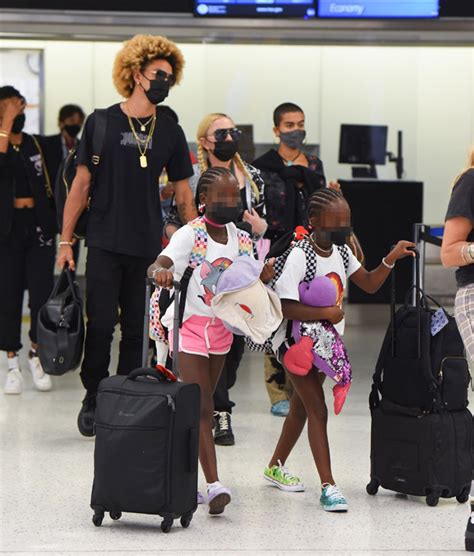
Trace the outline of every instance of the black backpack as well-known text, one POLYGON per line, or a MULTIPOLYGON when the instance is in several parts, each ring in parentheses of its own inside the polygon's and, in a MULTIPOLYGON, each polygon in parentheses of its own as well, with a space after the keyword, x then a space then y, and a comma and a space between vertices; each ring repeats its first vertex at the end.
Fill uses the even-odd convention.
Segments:
POLYGON ((44 370, 49 375, 61 375, 74 370, 79 366, 82 357, 84 338, 83 304, 80 296, 78 284, 74 282, 72 273, 66 266, 61 273, 48 300, 39 311, 37 331, 38 341, 38 354, 44 370))
MULTIPOLYGON (((77 169, 77 148, 71 150, 60 166, 57 174, 54 193, 59 231, 62 232, 64 207, 73 181, 75 177, 77 169)), ((105 139, 107 124, 107 109, 97 109, 93 112, 95 117, 92 145, 92 161, 94 171, 92 177, 92 183, 100 161, 105 139)), ((81 215, 76 225, 74 233, 75 237, 79 239, 84 238, 87 230, 88 215, 89 207, 81 215)))
POLYGON ((380 405, 379 392, 384 399, 404 407, 418 408, 426 412, 465 409, 468 405, 467 392, 470 380, 469 366, 464 354, 464 346, 454 318, 450 315, 434 300, 423 292, 420 287, 419 270, 419 258, 417 253, 416 260, 415 306, 408 303, 413 289, 408 292, 403 305, 395 312, 395 273, 392 272, 391 319, 376 366, 370 398, 370 406, 373 410, 380 405), (446 324, 437 334, 432 335, 432 319, 437 311, 444 313, 446 324))

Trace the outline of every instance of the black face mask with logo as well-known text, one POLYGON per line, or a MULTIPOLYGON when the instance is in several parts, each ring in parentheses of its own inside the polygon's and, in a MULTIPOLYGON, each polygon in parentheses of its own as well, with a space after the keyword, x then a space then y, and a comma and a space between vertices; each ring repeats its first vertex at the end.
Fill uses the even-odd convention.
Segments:
POLYGON ((25 124, 26 118, 25 114, 20 114, 18 115, 17 115, 13 122, 11 130, 12 133, 15 134, 21 133, 23 129, 25 124))

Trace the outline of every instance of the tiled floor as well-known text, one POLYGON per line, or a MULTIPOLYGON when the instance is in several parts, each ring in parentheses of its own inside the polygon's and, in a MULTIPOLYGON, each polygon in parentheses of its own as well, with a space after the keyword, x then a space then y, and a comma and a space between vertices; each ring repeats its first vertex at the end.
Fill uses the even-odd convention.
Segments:
MULTIPOLYGON (((327 515, 318 505, 318 482, 305 435, 287 464, 292 471, 302 477, 307 487, 306 493, 286 494, 264 484, 261 476, 279 433, 283 420, 270 415, 263 382, 262 362, 258 355, 247 356, 239 372, 238 382, 231 394, 237 403, 234 415, 235 447, 218 447, 221 480, 233 490, 234 499, 223 517, 210 518, 205 507, 200 507, 190 528, 186 531, 177 526, 167 535, 160 532, 159 518, 126 514, 118 523, 106 518, 100 530, 92 525, 89 504, 92 476, 93 441, 80 437, 75 422, 83 394, 77 373, 56 379, 54 392, 38 393, 33 390, 28 375, 22 397, 0 397, 0 552, 16 554, 136 554, 147 553, 206 554, 227 552, 253 554, 449 554, 462 553, 464 531, 468 509, 452 500, 442 500, 437 508, 428 508, 422 499, 406 498, 385 491, 372 498, 364 493, 369 471, 369 441, 370 421, 367 402, 371 373, 385 327, 373 325, 348 326, 346 340, 355 371, 355 382, 345 409, 339 417, 330 416, 330 435, 335 476, 351 504, 347 515, 327 515)), ((5 371, 2 359, 2 380, 5 371)))

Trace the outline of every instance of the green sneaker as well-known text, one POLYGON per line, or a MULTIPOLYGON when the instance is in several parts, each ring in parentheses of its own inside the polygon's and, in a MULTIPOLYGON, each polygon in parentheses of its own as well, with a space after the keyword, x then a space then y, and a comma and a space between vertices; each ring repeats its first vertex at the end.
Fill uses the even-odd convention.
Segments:
POLYGON ((324 510, 330 512, 348 512, 348 504, 346 500, 337 486, 325 483, 322 487, 323 488, 320 500, 320 504, 322 505, 324 510))
POLYGON ((304 486, 298 477, 292 475, 288 470, 288 469, 281 464, 280 460, 278 460, 278 465, 275 465, 270 468, 266 467, 264 471, 264 479, 271 483, 273 485, 284 491, 293 492, 301 492, 305 490, 304 486))

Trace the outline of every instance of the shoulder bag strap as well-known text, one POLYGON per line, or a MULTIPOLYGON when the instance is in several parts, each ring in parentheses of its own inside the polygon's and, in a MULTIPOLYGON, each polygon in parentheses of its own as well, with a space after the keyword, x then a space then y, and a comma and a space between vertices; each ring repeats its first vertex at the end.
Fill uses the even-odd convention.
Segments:
POLYGON ((42 166, 44 174, 45 180, 45 187, 48 198, 53 198, 53 193, 49 173, 47 168, 45 159, 41 145, 36 136, 32 135, 31 136, 40 155, 42 162, 42 166))

